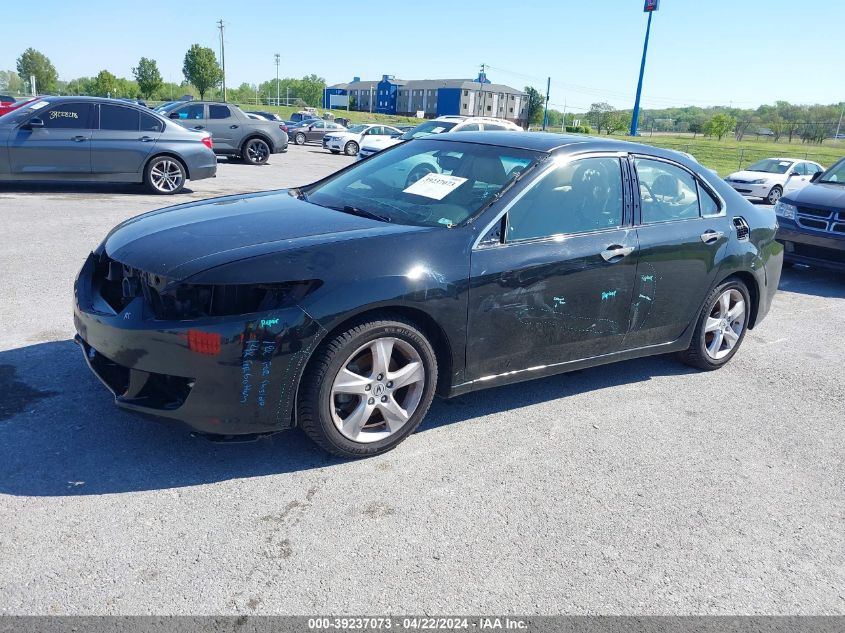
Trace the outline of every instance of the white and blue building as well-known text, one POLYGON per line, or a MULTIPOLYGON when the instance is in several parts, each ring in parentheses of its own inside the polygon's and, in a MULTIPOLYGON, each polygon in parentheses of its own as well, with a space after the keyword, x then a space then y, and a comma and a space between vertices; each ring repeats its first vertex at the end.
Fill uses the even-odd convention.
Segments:
POLYGON ((406 80, 397 79, 391 75, 383 75, 380 81, 363 81, 357 76, 351 82, 337 84, 327 87, 324 92, 323 107, 327 109, 337 108, 397 115, 430 118, 444 115, 487 116, 507 119, 521 125, 526 124, 528 100, 527 94, 520 90, 501 84, 494 84, 487 79, 486 74, 482 72, 475 80, 462 79, 406 80))

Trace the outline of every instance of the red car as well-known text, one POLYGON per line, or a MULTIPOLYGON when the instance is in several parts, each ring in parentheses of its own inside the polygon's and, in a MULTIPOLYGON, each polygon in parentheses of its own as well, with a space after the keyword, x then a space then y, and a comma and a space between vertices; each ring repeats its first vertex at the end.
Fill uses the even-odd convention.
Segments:
POLYGON ((18 108, 35 100, 34 98, 22 101, 17 101, 12 97, 4 95, 0 95, 0 116, 4 115, 18 108))

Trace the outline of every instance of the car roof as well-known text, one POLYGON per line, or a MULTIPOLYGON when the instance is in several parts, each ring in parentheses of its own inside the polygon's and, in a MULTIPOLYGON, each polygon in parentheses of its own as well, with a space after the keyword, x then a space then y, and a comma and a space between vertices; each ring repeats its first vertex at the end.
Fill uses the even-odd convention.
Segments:
POLYGON ((693 164, 698 164, 679 152, 634 142, 580 135, 537 132, 495 131, 481 131, 479 132, 450 132, 427 136, 420 140, 440 142, 467 142, 551 153, 555 152, 578 153, 597 151, 606 151, 646 154, 665 158, 678 162, 679 158, 693 164))

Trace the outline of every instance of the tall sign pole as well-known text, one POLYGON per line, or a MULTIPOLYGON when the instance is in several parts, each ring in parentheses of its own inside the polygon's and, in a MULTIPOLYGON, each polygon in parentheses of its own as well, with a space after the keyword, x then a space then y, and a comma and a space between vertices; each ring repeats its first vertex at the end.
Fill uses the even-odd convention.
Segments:
POLYGON ((276 52, 275 56, 276 76, 276 106, 278 107, 280 104, 280 95, 279 76, 280 54, 276 52))
POLYGON ((222 19, 218 21, 218 27, 220 31, 220 46, 221 56, 222 76, 223 74, 222 82, 223 102, 227 102, 227 97, 225 73, 225 58, 224 35, 224 24, 222 19))
POLYGON ((546 95, 544 112, 543 125, 542 129, 545 131, 547 127, 548 121, 548 111, 550 96, 550 77, 548 77, 547 82, 547 88, 546 95))
POLYGON ((637 134, 640 105, 641 96, 644 72, 646 61, 650 32, 653 13, 659 9, 659 0, 645 0, 644 5, 644 12, 648 12, 648 21, 644 44, 639 76, 634 107, 631 121, 630 136, 636 136, 637 134))

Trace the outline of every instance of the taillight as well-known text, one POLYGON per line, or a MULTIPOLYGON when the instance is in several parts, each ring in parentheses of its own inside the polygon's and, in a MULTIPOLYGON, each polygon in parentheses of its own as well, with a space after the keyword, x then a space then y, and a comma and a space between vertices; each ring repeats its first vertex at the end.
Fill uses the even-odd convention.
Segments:
POLYGON ((286 125, 282 124, 279 125, 280 130, 281 130, 286 133, 288 132, 288 128, 286 125))
POLYGON ((213 149, 213 141, 211 136, 203 136, 201 140, 204 145, 209 149, 213 149))

